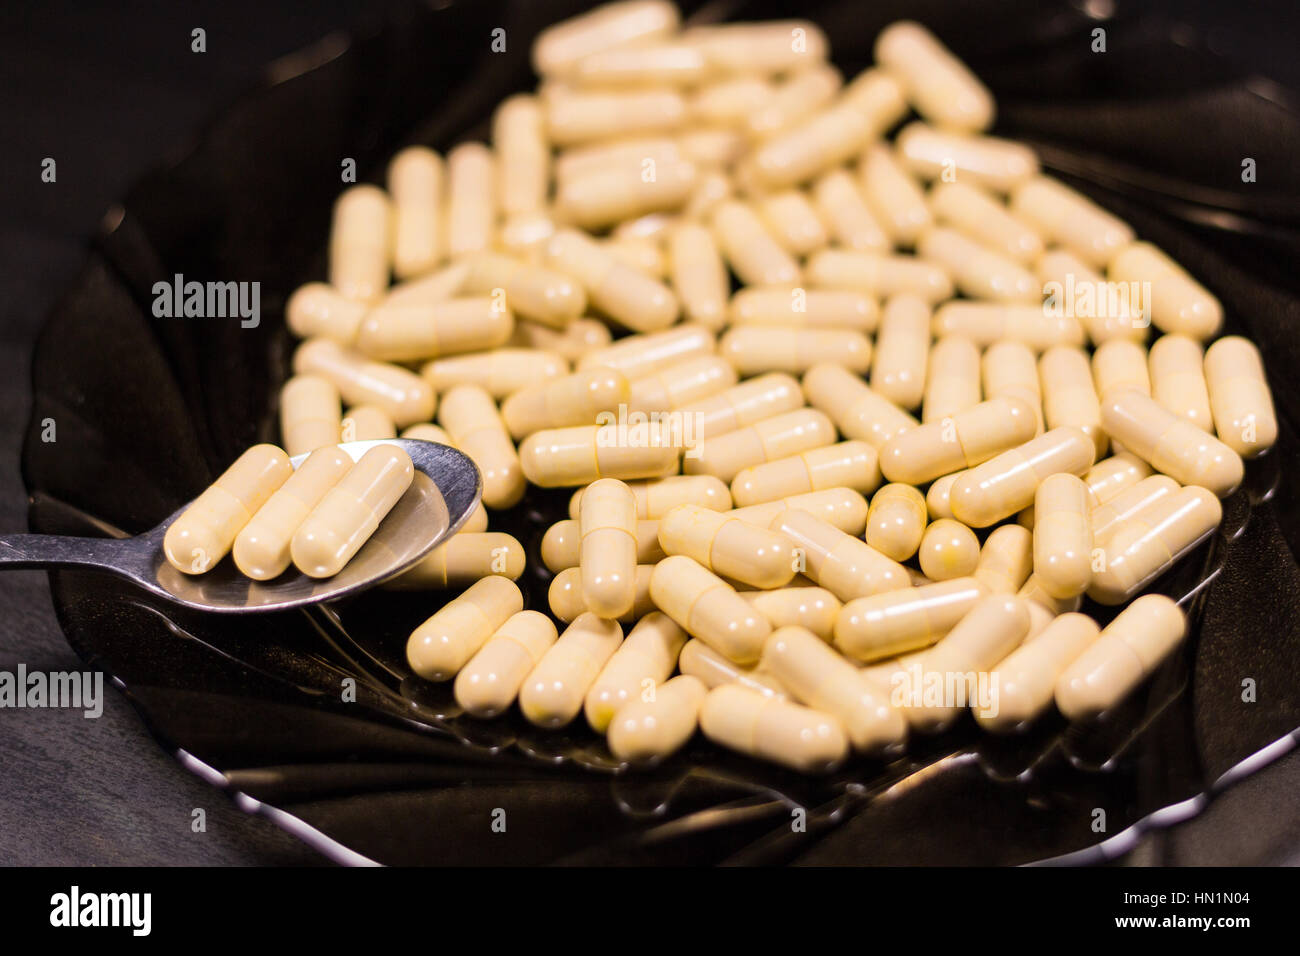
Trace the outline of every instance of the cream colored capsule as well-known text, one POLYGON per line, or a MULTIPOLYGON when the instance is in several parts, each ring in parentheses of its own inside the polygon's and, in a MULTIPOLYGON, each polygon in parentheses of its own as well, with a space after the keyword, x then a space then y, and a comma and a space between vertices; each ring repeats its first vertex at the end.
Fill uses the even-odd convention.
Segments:
POLYGON ((936 129, 921 122, 913 122, 900 131, 895 141, 902 163, 912 173, 928 181, 954 174, 958 180, 1001 194, 1007 194, 1039 171, 1038 159, 1032 149, 1018 142, 987 136, 970 135, 936 129))
POLYGON ((705 685, 697 678, 683 674, 668 680, 654 690, 653 697, 640 696, 618 710, 609 726, 607 738, 611 752, 620 759, 635 763, 652 763, 666 758, 681 748, 695 732, 699 708, 707 692, 705 685))
POLYGON ((621 373, 608 368, 594 367, 523 389, 507 398, 501 405, 501 417, 513 438, 519 440, 532 433, 546 429, 595 423, 600 413, 616 409, 627 402, 629 394, 628 382, 621 373))
POLYGON ((404 149, 394 156, 388 167, 388 190, 392 198, 393 256, 393 274, 399 280, 431 271, 441 261, 440 216, 442 202, 443 160, 435 151, 423 146, 413 146, 404 149))
POLYGON ((694 92, 688 100, 688 113, 695 126, 732 128, 739 129, 744 125, 748 117, 772 101, 775 95, 775 87, 768 78, 750 75, 744 76, 728 77, 704 86, 694 92))
POLYGON ((804 394, 797 380, 784 373, 769 373, 730 387, 715 395, 680 406, 680 412, 694 423, 696 435, 702 441, 743 428, 772 417, 802 408, 804 404, 804 394))
POLYGON ((867 203, 853 177, 843 169, 833 169, 815 181, 812 188, 813 201, 817 212, 826 224, 830 236, 838 246, 847 249, 882 254, 890 250, 892 243, 881 224, 867 203))
POLYGON ((1056 345, 1079 346, 1083 345, 1083 331, 1077 320, 1071 317, 1050 315, 1039 305, 1025 305, 956 301, 940 306, 935 312, 932 324, 933 334, 939 338, 950 335, 964 336, 983 349, 1005 338, 1020 342, 1040 353, 1056 345))
POLYGON ((846 602, 835 624, 834 644, 843 653, 861 662, 876 661, 932 645, 952 629, 989 591, 976 579, 967 577, 886 592, 846 602))
POLYGON ((807 264, 806 275, 808 283, 817 287, 862 290, 881 298, 887 298, 900 294, 914 295, 931 304, 950 298, 954 291, 952 280, 941 265, 906 255, 882 255, 876 253, 829 248, 813 254, 807 264))
POLYGON ((338 389, 328 380, 313 373, 292 376, 283 386, 280 393, 280 429, 284 447, 291 457, 306 453, 327 445, 337 445, 340 439, 341 404, 338 389))
POLYGON ((858 171, 863 195, 868 208, 895 245, 912 247, 922 233, 933 225, 933 216, 920 187, 909 173, 903 169, 892 149, 882 143, 867 148, 858 171))
POLYGON ((230 550, 240 532, 294 472, 284 451, 271 444, 259 444, 248 449, 169 526, 164 537, 163 548, 168 561, 177 570, 187 574, 201 574, 215 566, 230 550))
POLYGON ((306 575, 315 578, 329 577, 339 572, 367 541, 410 485, 415 472, 407 452, 395 445, 383 444, 370 448, 319 501, 293 533, 289 549, 293 564, 306 575))
MULTIPOLYGON (((734 197, 736 192, 731 178, 726 174, 716 169, 705 169, 701 174, 690 198, 680 212, 681 220, 688 222, 710 223, 713 212, 719 204, 734 197)), ((665 229, 678 223, 666 222, 665 229)), ((616 227, 616 232, 625 227, 616 227)))
POLYGON ((456 448, 470 457, 481 472, 483 487, 482 500, 487 507, 497 509, 509 508, 518 503, 524 492, 525 480, 515 448, 495 403, 485 389, 472 385, 459 385, 445 393, 439 412, 439 421, 452 438, 456 448))
POLYGON ((1201 485, 1223 498, 1235 490, 1242 480, 1244 467, 1240 456, 1227 445, 1159 405, 1153 399, 1132 390, 1111 393, 1102 404, 1103 428, 1128 450, 1147 461, 1157 470, 1186 485, 1201 485))
POLYGON ((1013 340, 1004 340, 992 344, 984 351, 981 364, 984 397, 988 399, 1004 397, 1024 401, 1034 410, 1036 422, 1036 434, 1040 434, 1044 429, 1042 402, 1037 360, 1033 351, 1021 342, 1013 340))
POLYGON ((950 493, 950 505, 956 520, 973 528, 987 527, 1029 506, 1039 483, 1050 475, 1063 472, 1082 476, 1095 461, 1095 447, 1092 441, 1077 428, 1063 427, 1050 431, 962 473, 953 483, 950 493))
POLYGON ((716 242, 724 259, 740 280, 747 285, 794 285, 800 281, 801 271, 798 263, 775 239, 750 206, 735 200, 725 200, 715 207, 710 220, 716 242))
POLYGON ((519 694, 520 708, 527 720, 540 727, 556 728, 569 724, 582 708, 586 694, 607 662, 623 642, 623 632, 617 621, 603 620, 591 613, 584 613, 574 620, 544 654, 526 678, 519 694))
POLYGON ((577 89, 557 90, 542 97, 546 108, 548 139, 557 146, 565 147, 611 139, 651 136, 669 133, 681 127, 687 118, 687 103, 678 92, 663 88, 638 88, 627 90, 594 90, 577 89))
POLYGON ((870 547, 865 541, 852 536, 808 512, 792 509, 777 515, 768 526, 786 535, 801 551, 806 566, 803 573, 844 601, 911 586, 908 574, 903 566, 870 547))
POLYGON ((870 753, 887 753, 900 749, 906 739, 907 724, 901 713, 889 704, 887 688, 864 679, 855 667, 809 630, 794 625, 775 630, 764 645, 761 667, 775 675, 800 700, 840 719, 855 751, 870 753))
POLYGON ((1011 398, 995 398, 895 435, 880 450, 880 466, 883 474, 891 481, 919 485, 962 469, 972 468, 1033 438, 1037 425, 1032 407, 1022 400, 1011 398))
POLYGON ((1055 683, 1054 694, 1058 709, 1070 720, 1091 719, 1108 710, 1130 693, 1180 644, 1186 633, 1186 617, 1176 603, 1166 596, 1153 594, 1140 597, 1118 615, 1061 674, 1055 683))
POLYGON ((507 344, 512 347, 526 348, 559 354, 568 362, 577 363, 588 353, 606 348, 611 344, 612 336, 607 325, 599 320, 588 318, 574 319, 564 330, 556 330, 538 323, 522 320, 517 321, 514 333, 507 344))
POLYGON ((1165 332, 1180 333, 1201 341, 1211 338, 1220 330, 1223 317, 1222 306, 1218 299, 1196 281, 1162 251, 1149 242, 1136 242, 1118 251, 1108 264, 1107 277, 1113 281, 1138 284, 1142 310, 1158 328, 1165 332))
POLYGON ((1044 590, 1059 601, 1083 594, 1091 580, 1093 537, 1090 515, 1090 493, 1082 480, 1074 475, 1063 473, 1049 476, 1038 487, 1035 494, 1035 522, 1033 531, 1034 573, 1044 590))
POLYGON ((697 223, 684 223, 671 232, 668 243, 669 269, 673 287, 682 305, 683 312, 687 321, 696 322, 711 329, 719 329, 726 323, 729 291, 729 277, 713 234, 708 228, 697 223))
POLYGON ((728 483, 741 471, 755 465, 792 456, 816 448, 832 444, 836 438, 835 426, 825 414, 815 409, 800 409, 760 421, 753 425, 712 438, 697 447, 697 456, 685 458, 684 471, 688 474, 710 474, 728 483))
POLYGON ((376 302, 388 288, 391 247, 390 240, 392 213, 389 198, 383 190, 368 184, 350 186, 340 194, 334 206, 329 247, 328 281, 345 299, 368 304, 376 302))
POLYGON ((795 73, 775 88, 762 104, 748 115, 743 124, 744 133, 756 140, 762 140, 791 127, 829 104, 842 87, 843 79, 838 69, 828 63, 820 63, 795 73))
POLYGON ((501 625, 456 675, 453 694, 461 707, 473 717, 495 718, 510 708, 527 676, 557 639, 557 629, 549 618, 537 611, 528 610, 515 613, 501 625))
POLYGON ((525 261, 536 262, 540 260, 541 252, 545 244, 555 233, 557 227, 550 209, 536 212, 517 214, 504 220, 497 231, 496 246, 502 253, 525 261))
POLYGON ((713 742, 750 756, 774 762, 803 773, 825 773, 840 764, 847 756, 849 743, 843 726, 837 717, 733 684, 725 684, 710 690, 701 706, 699 720, 701 731, 713 742))
POLYGON ((542 487, 559 487, 588 484, 600 478, 617 478, 623 481, 662 477, 676 472, 678 465, 678 449, 668 442, 657 423, 648 422, 643 424, 577 426, 539 431, 528 436, 519 446, 519 459, 526 480, 542 487))
POLYGON ((341 441, 346 442, 369 440, 391 439, 397 436, 396 425, 383 409, 372 405, 363 405, 351 408, 341 420, 340 431, 341 441))
POLYGON ((620 262, 601 246, 577 231, 565 229, 558 232, 546 245, 543 258, 552 269, 575 276, 582 284, 593 306, 629 328, 642 332, 656 331, 674 323, 679 313, 679 305, 671 290, 656 280, 620 262))
POLYGON ((1054 618, 1038 633, 1032 635, 996 667, 998 692, 996 709, 976 712, 976 719, 984 729, 996 733, 1009 733, 1023 730, 1052 704, 1054 691, 1060 677, 1098 638, 1101 629, 1089 616, 1077 613, 1067 613, 1054 618))
MULTIPOLYGON (((756 667, 746 667, 736 663, 698 639, 690 639, 680 651, 678 666, 682 674, 695 677, 709 689, 726 684, 736 684, 766 696, 781 698, 788 696, 785 688, 775 676, 756 667)), ((752 594, 759 594, 764 592, 741 592, 752 594)))
MULTIPOLYGON (((671 509, 683 504, 691 504, 717 511, 731 510, 732 501, 727 484, 711 476, 671 476, 655 480, 625 482, 633 493, 637 508, 638 521, 657 521, 671 509)), ((576 518, 579 512, 581 497, 584 489, 578 489, 571 498, 569 508, 570 515, 576 518)))
POLYGON ((523 610, 523 596, 517 585, 506 577, 492 575, 478 581, 416 628, 407 643, 407 659, 414 673, 427 680, 442 681, 453 678, 488 640, 509 618, 523 610))
POLYGON ((683 41, 703 52, 712 68, 727 73, 786 74, 813 68, 828 57, 829 42, 821 28, 808 20, 769 20, 756 22, 741 22, 692 27, 683 34, 683 41))
POLYGON ((862 494, 847 488, 834 488, 779 499, 775 501, 734 509, 731 515, 750 523, 766 526, 783 511, 790 509, 805 511, 817 517, 843 532, 856 537, 863 534, 869 507, 862 494))
POLYGON ((448 196, 445 221, 447 252, 452 259, 491 248, 497 209, 495 161, 492 151, 482 143, 468 142, 455 147, 447 153, 446 162, 448 196))
POLYGON ((883 310, 876 340, 876 348, 871 370, 870 384, 873 390, 905 410, 920 407, 927 385, 927 367, 929 358, 931 310, 923 299, 909 294, 899 294, 890 299, 883 310))
POLYGON ((1134 232, 1128 225, 1087 198, 1059 181, 1046 176, 1037 176, 1020 184, 1010 198, 1012 213, 1033 224, 1051 241, 1065 247, 1094 268, 1104 267, 1117 252, 1134 241, 1134 232))
POLYGON ((458 296, 463 286, 468 271, 465 263, 455 262, 428 274, 415 277, 394 284, 383 298, 375 307, 399 306, 413 308, 428 308, 458 296))
POLYGON ((939 642, 923 653, 894 691, 903 701, 902 708, 912 729, 926 734, 946 730, 968 704, 977 712, 997 706, 988 672, 1023 642, 1029 630, 1031 619, 1026 603, 1021 599, 1004 595, 993 595, 981 599, 939 642), (942 688, 939 703, 932 700, 934 688, 942 688), (949 688, 957 692, 949 696, 949 688))
POLYGON ((400 436, 405 439, 410 439, 426 441, 453 446, 453 442, 445 430, 438 426, 430 423, 418 423, 403 430, 400 436))
POLYGON ((550 164, 550 149, 545 134, 545 113, 537 97, 520 94, 508 98, 498 107, 493 117, 492 141, 499 158, 497 165, 497 194, 501 212, 507 217, 536 213, 545 207, 549 186, 550 164))
POLYGON ((637 379, 690 359, 715 354, 716 342, 712 331, 700 325, 682 325, 663 332, 628 336, 601 348, 589 350, 579 360, 577 368, 584 369, 596 366, 605 366, 621 372, 630 380, 637 379))
POLYGON ((749 467, 738 473, 731 483, 732 498, 739 508, 801 494, 837 487, 846 487, 865 494, 874 491, 881 481, 876 450, 870 444, 860 441, 847 441, 815 449, 793 456, 749 467))
POLYGON ((700 178, 700 166, 679 154, 678 158, 645 156, 621 158, 619 162, 600 166, 581 175, 570 175, 560 178, 557 183, 554 211, 557 220, 591 231, 596 231, 650 214, 679 209, 691 198, 700 178))
MULTIPOLYGON (((686 503, 671 510, 659 520, 659 542, 666 555, 685 555, 716 574, 761 589, 777 588, 788 584, 795 574, 790 543, 780 534, 736 518, 730 512, 717 512, 686 503)), ((584 493, 584 503, 591 492, 584 493)))
POLYGON ((1100 399, 1105 400, 1113 393, 1125 389, 1135 389, 1147 396, 1151 396, 1151 384, 1149 372, 1147 351, 1142 345, 1126 339, 1111 339, 1098 346, 1093 353, 1092 366, 1095 391, 1100 399))
POLYGON ((326 379, 337 388, 343 400, 350 405, 372 404, 384 409, 399 428, 431 419, 436 401, 432 389, 416 374, 398 366, 369 360, 326 339, 311 339, 300 345, 294 355, 293 364, 295 375, 310 374, 326 379))
POLYGON ((901 79, 910 102, 925 119, 941 127, 978 133, 992 126, 995 113, 994 98, 980 80, 925 27, 912 21, 897 21, 878 34, 875 46, 875 60, 901 79))
POLYGON ((760 591, 739 591, 740 596, 761 612, 773 627, 798 626, 807 629, 824 641, 831 641, 836 620, 842 607, 841 602, 825 588, 796 586, 760 591))
POLYGON ((604 170, 617 167, 640 170, 643 163, 648 160, 656 166, 682 160, 682 151, 677 140, 667 134, 604 141, 564 150, 555 157, 554 170, 558 186, 571 181, 578 182, 604 170))
POLYGON ((1034 228, 1012 214, 1001 200, 968 183, 954 181, 936 183, 931 189, 929 196, 929 207, 939 223, 949 226, 997 253, 1023 265, 1029 265, 1043 253, 1043 239, 1034 228))
POLYGON ((960 472, 955 473, 935 479, 927 491, 926 496, 927 509, 931 520, 936 520, 940 518, 953 518, 949 500, 951 488, 960 472))
POLYGON ((980 545, 973 531, 961 523, 951 519, 940 519, 928 525, 921 540, 918 552, 918 558, 923 574, 932 581, 939 582, 971 576, 976 569, 980 555, 980 545))
POLYGON ((906 561, 916 554, 926 527, 927 512, 925 500, 917 489, 909 484, 886 484, 876 492, 871 501, 865 532, 866 543, 880 553, 895 561, 906 561))
POLYGON ((777 371, 800 374, 819 364, 833 362, 850 371, 865 374, 870 366, 872 350, 870 339, 860 332, 850 330, 788 326, 734 326, 724 334, 719 342, 719 354, 730 362, 742 377, 777 371))
MULTIPOLYGON (((553 578, 547 592, 547 601, 553 615, 561 621, 572 621, 589 610, 582 593, 580 568, 575 567, 563 570, 553 578)), ((632 609, 617 619, 622 623, 634 623, 655 609, 649 590, 649 584, 655 565, 637 565, 635 576, 635 597, 632 609)))
POLYGON ((1039 370, 1045 424, 1048 430, 1069 425, 1082 431, 1093 440, 1099 457, 1104 454, 1110 442, 1101 425, 1100 403, 1094 387, 1091 368, 1086 354, 1078 349, 1065 346, 1054 346, 1043 353, 1039 360, 1039 370))
POLYGON ((875 331, 879 318, 879 309, 874 299, 864 293, 845 290, 811 290, 800 288, 771 288, 756 287, 739 290, 730 302, 730 316, 733 324, 739 325, 851 330, 863 332, 875 331))
POLYGON ((917 251, 920 256, 941 266, 951 275, 958 290, 968 297, 1006 303, 1037 302, 1041 297, 1041 290, 1034 275, 1013 260, 990 250, 960 233, 943 226, 935 226, 922 233, 917 240, 917 251))
POLYGON ((1033 533, 1019 525, 1005 525, 997 528, 989 534, 980 553, 973 575, 991 594, 1016 594, 1025 583, 1033 569, 1033 533))
POLYGON ((1216 341, 1206 352, 1204 367, 1215 427, 1220 440, 1246 459, 1256 457, 1273 446, 1278 434, 1277 418, 1259 350, 1251 342, 1239 336, 1229 336, 1216 341))
POLYGON ((1116 339, 1126 339, 1140 344, 1144 342, 1151 322, 1140 313, 1140 296, 1136 296, 1129 284, 1109 282, 1071 252, 1054 247, 1039 258, 1035 268, 1046 299, 1043 307, 1057 314, 1077 319, 1084 327, 1090 340, 1097 345, 1116 339))
POLYGON ((1025 583, 1017 593, 1018 597, 1023 598, 1031 606, 1036 604, 1045 609, 1053 616, 1057 616, 1078 611, 1082 604, 1082 595, 1076 595, 1070 598, 1061 599, 1053 598, 1043 587, 1037 577, 1031 574, 1025 583))
POLYGON ((825 227, 806 193, 801 190, 789 189, 756 198, 756 211, 778 243, 790 254, 801 257, 826 246, 829 240, 825 227))
POLYGON ((658 239, 638 236, 626 236, 605 238, 601 245, 609 254, 622 263, 656 280, 661 280, 667 277, 667 261, 658 239))
MULTIPOLYGON (((549 570, 555 573, 580 565, 581 524, 576 518, 556 522, 544 534, 540 547, 542 561, 549 570)), ((659 520, 636 520, 637 565, 653 565, 665 556, 658 540, 659 520)))
POLYGON ((866 441, 878 450, 897 435, 919 426, 916 419, 882 396, 870 389, 861 378, 839 365, 832 362, 818 365, 808 370, 803 377, 803 387, 809 403, 827 414, 846 438, 866 441))
POLYGON ((655 605, 692 635, 739 664, 751 664, 757 661, 771 628, 765 617, 737 595, 728 584, 697 562, 684 555, 673 555, 660 562, 655 568, 650 580, 650 594, 655 605))
POLYGON ((1148 354, 1153 399, 1169 411, 1208 432, 1213 430, 1213 426, 1208 389, 1203 368, 1204 350, 1197 340, 1178 334, 1168 334, 1159 337, 1152 345, 1148 354))
POLYGON ((606 663, 585 696, 584 711, 589 725, 599 733, 604 733, 624 706, 644 699, 647 692, 654 698, 674 672, 680 651, 688 639, 688 634, 662 612, 654 612, 641 619, 606 663))
POLYGON ((344 346, 353 345, 368 304, 346 298, 331 285, 315 281, 299 287, 291 296, 285 308, 286 323, 293 334, 300 338, 320 337, 330 339, 344 346))
POLYGON ((382 303, 371 310, 361 324, 356 341, 357 352, 374 359, 397 362, 435 358, 442 355, 478 351, 497 347, 507 342, 514 328, 514 316, 502 299, 491 296, 468 296, 430 304, 382 303))
POLYGON ((686 361, 678 365, 630 382, 627 403, 629 412, 659 412, 678 409, 702 401, 734 387, 738 380, 737 372, 725 359, 713 356, 706 356, 686 361))
POLYGON ((579 85, 599 87, 692 86, 707 76, 707 61, 702 51, 688 44, 678 43, 655 43, 592 52, 581 59, 569 70, 564 73, 565 79, 579 85))
POLYGON ((462 384, 475 385, 485 389, 494 399, 501 399, 531 386, 554 380, 569 373, 568 361, 557 352, 518 348, 500 348, 489 352, 455 356, 433 360, 423 365, 420 374, 435 391, 441 392, 462 384))
POLYGON ((978 405, 981 401, 980 352, 971 340, 959 335, 949 335, 941 338, 931 347, 928 359, 928 374, 923 397, 922 423, 936 423, 978 405))
POLYGON ((579 515, 581 584, 583 599, 591 612, 604 619, 615 619, 629 612, 635 600, 635 574, 637 563, 636 508, 632 492, 621 482, 614 479, 601 479, 589 486, 584 493, 579 515))
POLYGON ((1084 476, 1084 482, 1091 494, 1096 507, 1109 502, 1119 494, 1152 474, 1152 470, 1148 464, 1135 456, 1127 453, 1120 453, 1097 463, 1084 476))
POLYGON ((439 590, 466 587, 485 577, 497 574, 516 581, 526 567, 526 555, 522 544, 511 535, 499 532, 479 532, 462 530, 449 538, 408 571, 381 585, 387 590, 439 590))
POLYGON ((680 14, 676 6, 667 0, 622 0, 599 6, 585 13, 549 26, 538 35, 531 49, 531 61, 538 74, 548 76, 568 72, 587 56, 610 49, 630 47, 659 41, 676 31, 680 22, 680 14))
POLYGON ((469 295, 490 295, 499 312, 503 310, 555 328, 562 328, 583 314, 588 301, 584 289, 572 275, 494 252, 482 252, 464 258, 466 273, 460 292, 469 295), (504 299, 499 298, 504 291, 504 299))
POLYGON ((1104 544, 1105 568, 1094 573, 1087 595, 1102 604, 1112 605, 1122 603, 1140 591, 1210 535, 1222 520, 1222 507, 1211 491, 1197 486, 1189 486, 1158 499, 1112 532, 1104 544))

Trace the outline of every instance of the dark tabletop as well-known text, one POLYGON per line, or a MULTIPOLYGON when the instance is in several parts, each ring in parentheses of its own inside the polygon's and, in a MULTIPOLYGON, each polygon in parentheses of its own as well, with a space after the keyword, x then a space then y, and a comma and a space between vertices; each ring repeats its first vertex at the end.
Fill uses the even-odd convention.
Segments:
MULTIPOLYGON (((183 145, 207 116, 254 82, 265 63, 364 17, 380 15, 384 4, 375 0, 315 0, 310 4, 207 0, 106 5, 8 0, 0 6, 0 408, 0 530, 26 528, 26 502, 17 459, 28 410, 30 349, 41 320, 82 265, 87 241, 101 216, 144 170, 183 145), (41 161, 48 156, 57 160, 57 183, 41 183, 41 161), (191 29, 206 29, 207 53, 191 53, 191 29)), ((218 791, 185 771, 155 742, 125 699, 109 690, 101 719, 88 720, 71 710, 0 710, 0 863, 24 865, 312 864, 321 857, 265 820, 242 813, 218 791), (206 832, 192 832, 193 810, 206 813, 206 832)), ((1292 753, 1230 790, 1196 819, 1148 841, 1125 862, 1141 864, 1300 863, 1300 753, 1292 753)), ((42 572, 0 574, 0 670, 76 670, 81 666, 61 634, 42 572)), ((1198 23, 1209 24, 1224 50, 1259 62, 1261 71, 1300 90, 1295 30, 1281 18, 1291 3, 1245 6, 1207 1, 1181 5, 1198 23)))

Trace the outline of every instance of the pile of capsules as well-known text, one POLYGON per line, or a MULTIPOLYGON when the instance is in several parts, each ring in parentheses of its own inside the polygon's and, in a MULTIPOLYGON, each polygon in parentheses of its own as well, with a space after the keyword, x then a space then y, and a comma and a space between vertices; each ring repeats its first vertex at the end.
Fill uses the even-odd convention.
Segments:
POLYGON ((697 730, 719 745, 805 772, 826 771, 853 753, 897 754, 911 734, 941 731, 968 709, 993 733, 1022 729, 1054 704, 1070 720, 1096 717, 1133 690, 1183 639, 1187 622, 1174 600, 1140 591, 1213 532, 1244 465, 1276 441, 1276 421, 1258 350, 1242 337, 1219 338, 1221 304, 1173 261, 1114 216, 1041 170, 1027 146, 986 135, 995 115, 990 92, 921 25, 896 22, 877 38, 876 66, 847 81, 827 60, 827 37, 803 20, 682 27, 678 10, 663 0, 627 0, 545 29, 531 52, 542 86, 499 105, 488 144, 403 149, 389 165, 387 187, 349 186, 334 207, 327 282, 302 286, 287 305, 287 324, 303 341, 279 400, 283 443, 292 456, 348 440, 401 436, 443 442, 468 454, 482 471, 484 511, 391 587, 461 591, 410 635, 407 660, 422 679, 449 682, 466 713, 489 718, 517 705, 532 724, 557 729, 583 716, 621 760, 655 761, 679 749, 697 730), (523 545, 487 529, 489 512, 518 504, 528 485, 575 488, 570 513, 544 536, 551 617, 522 607, 523 545), (1104 630, 1079 609, 1083 599, 1125 607, 1104 630), (977 677, 996 693, 977 708, 966 694, 977 677))

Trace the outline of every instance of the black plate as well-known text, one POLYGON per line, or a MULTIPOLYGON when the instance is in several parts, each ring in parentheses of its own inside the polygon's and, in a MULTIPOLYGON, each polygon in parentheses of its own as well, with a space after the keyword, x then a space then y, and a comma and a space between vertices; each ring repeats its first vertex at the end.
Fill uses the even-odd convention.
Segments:
MULTIPOLYGON (((339 860, 394 863, 687 862, 1021 863, 1046 860, 1101 861, 1131 849, 1148 829, 1184 819, 1234 780, 1294 745, 1300 725, 1300 589, 1295 372, 1298 362, 1300 207, 1296 164, 1300 130, 1294 95, 1231 68, 1186 30, 1125 8, 1105 21, 1087 14, 1107 4, 813 1, 796 6, 830 33, 837 63, 849 76, 866 64, 878 28, 905 15, 929 23, 992 87, 1001 105, 997 132, 1034 142, 1050 168, 1120 214, 1185 265, 1224 301, 1230 330, 1248 335, 1263 347, 1283 428, 1278 449, 1249 466, 1245 487, 1226 502, 1222 531, 1157 586, 1187 600, 1195 625, 1186 646, 1104 725, 1085 729, 1049 719, 1026 738, 993 741, 967 722, 889 764, 858 761, 829 779, 806 779, 719 751, 700 739, 655 772, 625 771, 586 729, 542 734, 518 719, 479 723, 460 716, 447 690, 411 679, 402 653, 409 630, 438 607, 438 595, 371 594, 344 606, 233 621, 162 606, 110 578, 71 572, 51 574, 56 612, 74 650, 115 677, 162 742, 190 767, 339 860), (1258 183, 1241 183, 1242 151, 1261 169, 1258 183), (1107 29, 1108 52, 1091 53, 1091 30, 1107 29), (493 833, 494 810, 506 811, 507 834, 493 833), (794 810, 806 809, 806 833, 791 829, 794 810), (342 700, 349 677, 357 683, 356 703, 342 700), (1255 682, 1255 702, 1242 701, 1246 680, 1255 682)), ((585 4, 472 2, 411 6, 393 20, 334 37, 272 66, 265 85, 224 112, 183 156, 146 178, 108 216, 83 274, 48 319, 34 356, 34 408, 23 459, 34 530, 65 533, 137 533, 169 514, 249 444, 275 438, 274 400, 293 345, 282 324, 282 303, 299 283, 322 277, 329 212, 345 156, 374 181, 395 149, 415 141, 444 149, 463 138, 483 138, 492 107, 511 92, 532 87, 526 52, 537 28, 585 4), (179 273, 190 279, 261 281, 263 323, 153 318, 153 284, 179 273), (489 53, 491 30, 506 28, 507 52, 489 53), (40 440, 45 418, 58 422, 58 442, 40 440)), ((521 506, 492 520, 528 545, 532 569, 521 583, 532 605, 544 609, 547 581, 536 552, 542 531, 563 511, 567 493, 533 491, 521 506)), ((790 14, 789 4, 736 2, 707 9, 732 18, 790 14)))

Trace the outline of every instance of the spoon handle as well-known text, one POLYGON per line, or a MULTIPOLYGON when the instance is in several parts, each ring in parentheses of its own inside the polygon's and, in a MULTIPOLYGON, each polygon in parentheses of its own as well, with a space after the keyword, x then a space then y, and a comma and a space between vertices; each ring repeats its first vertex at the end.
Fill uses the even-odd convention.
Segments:
POLYGON ((0 570, 38 568, 91 567, 115 571, 123 556, 126 541, 115 539, 33 534, 0 535, 0 570))

